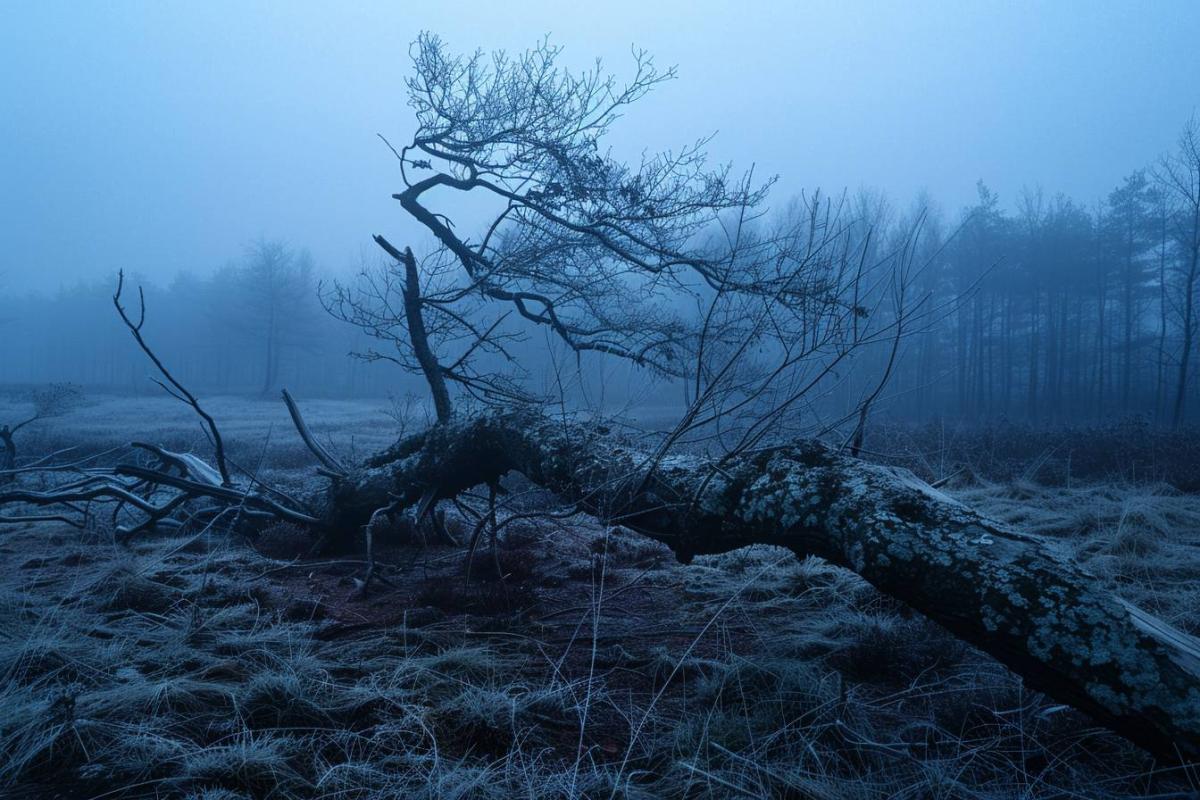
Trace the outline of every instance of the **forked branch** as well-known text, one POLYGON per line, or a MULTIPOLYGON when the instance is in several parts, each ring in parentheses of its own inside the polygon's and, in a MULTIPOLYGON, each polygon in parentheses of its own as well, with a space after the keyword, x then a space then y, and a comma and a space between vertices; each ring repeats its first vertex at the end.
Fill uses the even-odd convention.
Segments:
POLYGON ((302 415, 297 404, 288 391, 284 388, 282 395, 295 428, 310 451, 324 467, 330 477, 343 478, 349 474, 349 470, 314 437, 302 415))
POLYGON ((113 297, 113 303, 124 324, 129 330, 140 348, 155 366, 167 383, 154 379, 160 386, 175 398, 189 405, 204 422, 210 439, 214 445, 216 466, 223 486, 231 486, 233 482, 227 464, 223 440, 214 419, 204 410, 195 396, 175 378, 146 342, 141 332, 145 321, 145 302, 142 287, 138 287, 139 311, 137 323, 131 319, 122 303, 122 295, 124 284, 124 275, 122 269, 118 274, 118 285, 113 297))

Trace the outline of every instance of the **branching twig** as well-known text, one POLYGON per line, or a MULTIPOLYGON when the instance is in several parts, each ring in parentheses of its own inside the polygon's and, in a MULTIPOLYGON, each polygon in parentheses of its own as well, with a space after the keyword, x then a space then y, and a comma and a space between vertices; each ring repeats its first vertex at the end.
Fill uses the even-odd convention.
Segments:
POLYGON ((122 269, 118 274, 118 285, 112 299, 114 306, 140 348, 174 390, 166 390, 190 406, 204 422, 215 450, 216 468, 220 472, 222 486, 232 486, 232 481, 226 461, 224 443, 215 421, 202 407, 196 397, 174 377, 144 339, 141 332, 145 319, 146 310, 143 290, 139 286, 139 316, 136 323, 130 319, 121 301, 124 282, 124 274, 122 269))

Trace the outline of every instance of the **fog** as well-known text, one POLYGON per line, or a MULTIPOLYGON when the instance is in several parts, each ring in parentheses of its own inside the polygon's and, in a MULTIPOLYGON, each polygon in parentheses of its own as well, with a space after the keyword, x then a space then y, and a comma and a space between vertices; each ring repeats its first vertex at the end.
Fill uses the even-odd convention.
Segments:
MULTIPOLYGON (((118 269, 145 286, 155 341, 185 380, 208 392, 271 392, 283 385, 325 397, 425 393, 419 364, 403 354, 399 370, 351 301, 356 271, 381 263, 372 234, 427 254, 435 238, 390 196, 405 186, 391 143, 404 147, 418 127, 404 81, 414 75, 414 44, 423 30, 440 37, 450 53, 521 53, 544 42, 562 49, 556 66, 578 73, 595 65, 626 82, 636 73, 635 47, 678 74, 623 109, 604 136, 604 150, 620 163, 682 149, 707 136, 709 160, 775 183, 755 212, 760 223, 796 216, 797 198, 831 197, 847 233, 841 258, 920 258, 921 319, 908 322, 895 360, 881 332, 906 317, 899 308, 871 316, 877 334, 853 329, 854 347, 809 358, 828 374, 815 391, 826 414, 837 420, 888 383, 881 407, 905 416, 978 415, 1060 420, 1141 415, 1178 424, 1194 409, 1195 271, 1181 225, 1187 197, 1174 197, 1162 169, 1200 102, 1200 9, 1192 3, 926 3, 599 4, 569 10, 559 3, 471 4, 445 9, 377 2, 339 9, 323 4, 41 4, 9 9, 0 37, 0 165, 1 383, 24 386, 62 380, 118 391, 147 391, 145 365, 112 312, 110 297, 118 269)), ((455 332, 433 331, 445 365, 468 353, 494 372, 526 367, 519 380, 539 391, 560 378, 565 340, 547 335, 546 321, 523 328, 496 320, 498 336, 522 333, 523 341, 474 350, 455 332)), ((689 385, 669 369, 647 384, 642 356, 606 359, 590 343, 573 354, 591 390, 687 404, 689 385)), ((493 218, 481 193, 437 189, 427 197, 467 241, 493 218)), ((636 301, 645 321, 709 302, 692 284, 636 301)), ((877 308, 889 295, 883 281, 838 290, 877 308)), ((480 325, 491 324, 503 301, 471 309, 480 325)), ((775 335, 772 353, 788 347, 788 336, 775 335)), ((424 280, 441 269, 423 261, 424 280)))
POLYGON ((506 2, 38 1, 0 8, 0 796, 74 798, 733 798, 1199 798, 1200 733, 1200 2, 943 0, 506 2))
POLYGON ((64 3, 10 4, 0 31, 0 238, 0 271, 9 291, 48 291, 124 268, 164 283, 182 270, 205 274, 239 256, 248 242, 263 235, 307 246, 323 269, 344 269, 379 231, 401 239, 420 235, 388 196, 398 188, 395 162, 375 133, 402 140, 413 128, 403 92, 410 44, 421 29, 438 33, 457 51, 527 48, 545 34, 565 49, 565 63, 583 67, 599 56, 618 74, 629 73, 631 44, 650 50, 660 65, 678 65, 680 77, 634 108, 612 133, 612 145, 632 153, 676 147, 714 131, 713 157, 781 176, 776 203, 803 188, 877 187, 905 201, 925 188, 950 212, 972 201, 981 178, 1011 207, 1022 186, 1035 184, 1089 204, 1103 197, 1127 173, 1165 151, 1200 100, 1200 8, 1187 1, 1150 3, 674 3, 462 3, 246 4, 64 3))

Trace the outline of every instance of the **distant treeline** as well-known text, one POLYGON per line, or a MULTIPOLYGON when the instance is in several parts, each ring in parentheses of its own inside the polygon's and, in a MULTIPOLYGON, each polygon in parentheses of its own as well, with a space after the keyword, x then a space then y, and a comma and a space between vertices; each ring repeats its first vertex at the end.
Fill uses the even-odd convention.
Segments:
MULTIPOLYGON (((184 385, 209 393, 273 394, 283 387, 310 396, 360 398, 426 398, 426 383, 387 360, 388 346, 328 314, 320 298, 334 278, 317 270, 307 252, 278 241, 261 241, 248 248, 244 257, 208 275, 180 274, 164 287, 135 274, 126 276, 126 283, 144 290, 147 338, 184 385), (367 360, 352 355, 379 352, 384 358, 367 360)), ((103 279, 62 288, 54 294, 0 295, 0 387, 27 387, 56 382, 71 382, 96 391, 137 394, 162 392, 150 379, 155 373, 120 321, 111 302, 118 276, 114 273, 103 279)), ((545 394, 547 351, 543 337, 534 336, 508 345, 529 369, 527 379, 545 394)), ((123 301, 136 316, 138 305, 135 288, 123 301)))
MULTIPOLYGON (((1183 203, 1167 179, 1140 170, 1127 177, 1103 202, 1089 208, 1061 195, 1047 199, 1040 191, 1026 191, 1012 214, 1004 211, 993 193, 980 183, 978 204, 965 210, 941 251, 928 263, 923 279, 934 296, 959 298, 953 310, 936 321, 927 335, 913 338, 892 388, 892 409, 904 416, 1002 417, 1038 422, 1076 422, 1138 416, 1169 425, 1196 418, 1198 402, 1195 376, 1200 211, 1194 201, 1183 203)), ((1200 159, 1191 164, 1192 198, 1197 197, 1200 159)))
MULTIPOLYGON (((281 386, 325 396, 379 396, 417 386, 405 375, 346 357, 351 350, 364 347, 362 333, 328 317, 317 299, 318 275, 306 254, 275 243, 261 243, 252 248, 243 262, 203 277, 182 273, 164 288, 130 275, 127 280, 144 286, 148 337, 183 383, 210 392, 250 393, 270 392, 281 386)), ((64 288, 52 296, 8 297, 0 306, 0 384, 29 384, 68 380, 93 388, 122 392, 159 392, 147 377, 152 370, 117 317, 111 299, 117 281, 115 273, 103 280, 64 288)))
MULTIPOLYGON (((1200 237, 1200 136, 1189 126, 1177 152, 1152 168, 1128 175, 1103 201, 1088 207, 1067 197, 1026 190, 1007 211, 996 195, 980 183, 977 203, 954 215, 943 215, 927 198, 902 215, 878 194, 864 193, 851 200, 856 223, 877 231, 877 242, 896 241, 921 218, 921 247, 912 296, 940 311, 924 318, 921 331, 910 331, 876 413, 901 418, 1003 418, 1041 423, 1095 421, 1137 416, 1166 425, 1194 420, 1200 409, 1195 370, 1200 237)), ((347 355, 379 348, 380 343, 326 313, 318 297, 319 274, 304 251, 264 241, 251 248, 241 262, 206 276, 181 275, 165 287, 146 284, 147 333, 184 382, 208 392, 265 393, 284 385, 309 395, 359 397, 426 392, 422 382, 385 360, 366 363, 347 355)), ((65 289, 51 296, 0 297, 0 384, 33 384, 65 380, 118 391, 152 391, 146 365, 110 306, 114 277, 65 289)), ((822 395, 832 412, 851 403, 887 367, 887 347, 855 355, 822 395)), ((546 381, 545 341, 535 335, 517 348, 536 381, 546 381)), ((662 382, 652 389, 642 388, 637 401, 678 402, 683 393, 662 382)), ((610 400, 629 392, 609 382, 610 400)))

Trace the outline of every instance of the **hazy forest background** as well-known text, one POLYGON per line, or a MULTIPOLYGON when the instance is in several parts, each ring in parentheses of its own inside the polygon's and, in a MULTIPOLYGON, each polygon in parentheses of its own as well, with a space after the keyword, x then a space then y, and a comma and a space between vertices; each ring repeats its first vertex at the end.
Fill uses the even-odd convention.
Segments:
POLYGON ((1192 6, 1051 3, 797 4, 596 4, 420 8, 363 4, 29 6, 0 55, 0 141, 0 227, 0 793, 5 797, 250 799, 795 797, 833 799, 1200 798, 1200 113, 1192 6), (664 49, 620 51, 632 31, 664 49), (567 36, 529 34, 560 22, 567 36))
MULTIPOLYGON (((1198 328, 1195 200, 1184 180, 1187 158, 1196 159, 1197 129, 1191 122, 1178 143, 1164 142, 1163 154, 1114 178, 1112 191, 1103 198, 1071 198, 1042 187, 1030 187, 1015 198, 1000 198, 980 181, 977 204, 948 212, 927 194, 904 202, 873 188, 844 193, 833 200, 862 238, 858 249, 864 262, 879 259, 923 217, 914 286, 932 307, 947 310, 922 321, 923 333, 906 338, 885 394, 875 406, 879 416, 913 421, 1002 419, 1040 423, 1113 421, 1134 418, 1170 427, 1194 420, 1200 411, 1200 383, 1193 379, 1198 328)), ((314 397, 377 398, 423 393, 420 379, 380 362, 346 356, 371 350, 374 344, 361 330, 333 319, 322 306, 321 291, 383 261, 364 247, 361 265, 315 264, 301 243, 262 239, 206 273, 180 273, 167 284, 145 283, 156 337, 186 383, 208 393, 271 394, 282 385, 314 397)), ((109 308, 116 275, 61 287, 56 293, 0 294, 0 352, 6 385, 72 381, 101 392, 152 393, 144 363, 109 308)), ((579 360, 562 356, 613 402, 670 406, 684 403, 681 387, 662 380, 647 389, 644 376, 586 354, 579 360)), ((876 382, 890 355, 887 347, 860 351, 832 377, 816 408, 829 416, 849 407, 876 382)), ((534 390, 549 391, 556 371, 547 360, 554 346, 537 337, 521 345, 534 390)))

